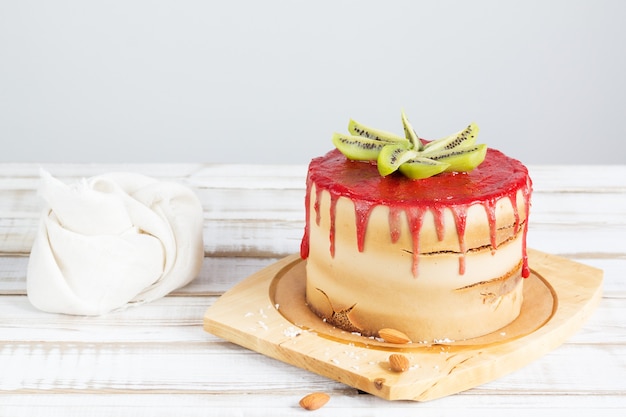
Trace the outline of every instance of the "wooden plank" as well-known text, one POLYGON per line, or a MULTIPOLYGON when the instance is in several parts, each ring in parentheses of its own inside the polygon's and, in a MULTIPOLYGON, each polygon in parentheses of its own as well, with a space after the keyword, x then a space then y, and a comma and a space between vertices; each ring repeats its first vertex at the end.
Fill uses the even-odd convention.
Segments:
POLYGON ((528 246, 541 251, 561 256, 575 257, 579 254, 599 254, 616 259, 623 259, 626 252, 624 245, 626 241, 618 237, 626 234, 626 226, 610 224, 593 226, 585 225, 544 225, 535 227, 530 221, 527 242, 528 246))
MULTIPOLYGON (((231 222, 243 221, 270 222, 276 221, 293 222, 302 222, 304 218, 303 190, 288 190, 284 191, 259 189, 247 191, 243 194, 234 190, 202 190, 197 193, 203 203, 205 220, 231 222)), ((551 224, 560 224, 564 225, 575 224, 600 225, 609 223, 626 224, 626 198, 621 194, 603 194, 581 193, 579 194, 534 194, 532 203, 531 222, 536 225, 551 224), (596 201, 604 201, 598 205, 596 201)), ((26 229, 34 229, 41 214, 42 203, 34 192, 30 193, 0 190, 0 214, 5 224, 10 224, 18 220, 22 222, 15 225, 22 225, 26 229)))
POLYGON ((596 193, 589 191, 583 193, 534 193, 532 198, 531 215, 532 224, 578 224, 582 223, 591 225, 611 223, 620 224, 626 224, 625 212, 626 214, 626 199, 623 193, 596 193))
POLYGON ((536 166, 532 165, 528 167, 530 176, 533 180, 534 189, 541 192, 555 192, 559 193, 570 192, 596 192, 600 193, 609 192, 615 192, 624 193, 626 190, 626 185, 623 179, 626 178, 626 165, 594 165, 584 166, 558 165, 536 166))
MULTIPOLYGON (((296 221, 284 220, 262 220, 232 219, 227 221, 206 219, 203 226, 205 253, 209 256, 281 257, 299 251, 304 225, 304 219, 296 221)), ((626 242, 622 238, 626 230, 626 223, 620 223, 599 215, 597 223, 576 222, 573 218, 566 223, 536 223, 530 218, 528 239, 529 245, 540 250, 556 254, 593 253, 626 254, 626 242), (602 223, 603 218, 608 220, 602 223)), ((37 232, 38 219, 0 218, 0 254, 28 254, 37 232)))
MULTIPOLYGON (((5 342, 0 345, 0 390, 16 393, 41 392, 73 392, 78 393, 105 392, 147 394, 151 392, 224 394, 241 393, 258 394, 276 392, 297 392, 319 390, 351 390, 347 385, 229 343, 211 340, 204 342, 156 342, 136 343, 121 341, 116 343, 36 342, 5 342)), ((514 372, 465 392, 464 395, 500 394, 523 395, 623 395, 626 385, 623 377, 626 363, 626 346, 622 344, 605 345, 599 344, 566 344, 514 372)), ((196 330, 203 333, 199 325, 196 330)))
MULTIPOLYGON (((21 391, 67 391, 88 392, 98 390, 121 392, 149 392, 153 390, 171 391, 176 393, 193 392, 248 392, 328 389, 347 389, 345 385, 221 340, 203 332, 201 325, 193 325, 179 332, 171 326, 154 325, 149 332, 141 326, 123 332, 124 336, 111 336, 115 330, 124 330, 120 325, 107 330, 105 326, 96 326, 91 329, 92 336, 85 336, 85 341, 61 340, 4 341, 0 346, 0 390, 21 391), (105 331, 102 340, 97 339, 98 330, 105 331)), ((626 382, 623 377, 626 367, 626 343, 566 343, 544 356, 516 371, 479 387, 481 392, 508 393, 522 392, 536 395, 557 393, 575 395, 593 393, 607 395, 623 394, 626 389, 626 382), (590 372, 594 369, 603 372, 590 372)), ((80 332, 89 333, 86 325, 80 332)))
MULTIPOLYGON (((148 393, 153 391, 222 393, 227 392, 256 392, 260 387, 267 392, 277 392, 304 385, 313 389, 345 388, 341 384, 230 344, 221 342, 212 343, 207 336, 207 342, 125 342, 113 343, 101 342, 87 343, 65 342, 4 342, 0 347, 0 389, 16 392, 41 391, 63 391, 90 392, 99 391, 148 393)), ((201 334, 202 330, 199 326, 195 329, 201 334)))
MULTIPOLYGON (((257 181, 268 185, 274 183, 279 188, 298 188, 302 186, 306 171, 306 165, 255 165, 233 164, 117 164, 45 163, 41 164, 31 163, 2 163, 0 167, 0 189, 4 187, 4 180, 26 179, 35 184, 38 178, 39 167, 42 167, 61 179, 72 180, 97 175, 108 172, 130 170, 157 178, 180 179, 188 179, 226 188, 254 188, 250 185, 257 181), (291 183, 289 187, 284 186, 291 183)), ((547 165, 541 166, 529 165, 529 171, 534 183, 534 189, 539 192, 575 192, 584 191, 607 192, 623 192, 626 187, 623 180, 626 176, 626 165, 600 165, 578 166, 547 165)))
MULTIPOLYGON (((101 342, 126 342, 131 343, 173 341, 186 342, 215 341, 220 340, 201 331, 196 326, 202 326, 202 318, 207 308, 213 305, 219 296, 169 296, 138 307, 97 317, 87 317, 45 313, 34 308, 25 296, 14 296, 4 295, 0 300, 0 343, 8 341, 36 342, 43 340, 50 342, 94 343, 101 342)), ((620 345, 626 350, 626 323, 623 319, 626 315, 626 303, 623 298, 609 296, 605 295, 595 312, 582 329, 569 339, 570 344, 611 345, 620 345)), ((258 315, 257 320, 263 320, 260 312, 250 312, 258 315)))
MULTIPOLYGON (((237 283, 259 270, 278 260, 280 258, 226 257, 205 257, 200 273, 196 279, 186 286, 174 291, 173 295, 214 295, 223 293, 237 283)), ((25 256, 0 256, 0 295, 26 295, 26 277, 29 258, 25 256)))
MULTIPOLYGON (((185 295, 208 295, 221 294, 239 282, 256 272, 280 259, 278 258, 224 257, 205 257, 202 268, 197 278, 188 285, 176 291, 172 294, 185 295)), ((572 254, 566 258, 604 270, 605 277, 604 297, 621 298, 626 298, 626 280, 621 279, 626 268, 626 258, 619 254, 609 254, 598 252, 585 253, 581 252, 572 254)), ((26 279, 28 256, 0 256, 0 295, 22 295, 26 293, 26 279)))
MULTIPOLYGON (((199 330, 198 326, 202 326, 202 318, 207 308, 214 304, 219 296, 170 296, 133 308, 96 317, 88 317, 46 313, 35 309, 25 296, 0 295, 0 332, 3 342, 71 342, 75 343, 126 342, 130 343, 172 341, 186 342, 217 341, 221 339, 199 330)), ((601 301, 597 309, 583 328, 567 341, 573 344, 595 344, 602 345, 621 344, 626 345, 626 323, 623 319, 626 315, 626 303, 623 298, 605 297, 601 301)), ((258 311, 249 311, 255 321, 263 320, 262 314, 258 311)))
MULTIPOLYGON (((222 417, 237 416, 291 416, 303 413, 297 404, 299 399, 309 392, 305 386, 285 392, 275 393, 264 392, 219 394, 215 395, 208 393, 150 393, 138 395, 123 393, 68 393, 64 395, 46 393, 28 394, 4 394, 0 406, 0 414, 15 417, 31 417, 40 415, 70 417, 76 416, 107 417, 144 417, 183 415, 191 417, 213 415, 222 417)), ((564 415, 578 416, 587 414, 605 417, 622 417, 626 406, 626 399, 619 395, 574 395, 547 393, 535 393, 523 395, 509 395, 488 390, 475 389, 470 392, 428 403, 390 402, 376 397, 339 389, 328 391, 331 396, 330 403, 315 412, 315 416, 338 416, 347 417, 369 415, 380 415, 381 409, 396 417, 423 417, 461 415, 468 417, 481 417, 503 413, 508 417, 528 417, 529 412, 541 415, 554 415, 555 410, 563 411, 564 415)))
POLYGON ((12 179, 22 179, 38 181, 40 169, 45 169, 58 178, 71 180, 98 175, 109 172, 135 172, 150 176, 157 178, 184 178, 192 176, 196 172, 200 171, 207 165, 187 163, 182 164, 172 163, 147 163, 143 164, 113 163, 103 164, 81 163, 0 163, 0 185, 3 178, 12 179))

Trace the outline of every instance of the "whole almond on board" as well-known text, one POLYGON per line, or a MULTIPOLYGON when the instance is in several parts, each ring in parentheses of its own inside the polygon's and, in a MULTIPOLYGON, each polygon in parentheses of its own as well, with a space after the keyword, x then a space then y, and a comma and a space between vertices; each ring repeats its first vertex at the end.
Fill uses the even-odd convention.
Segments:
POLYGON ((410 366, 410 363, 407 357, 401 354, 391 354, 389 357, 389 361, 390 367, 393 371, 398 372, 403 372, 408 370, 410 366))
POLYGON ((315 392, 310 394, 309 394, 304 397, 300 400, 299 405, 303 408, 307 410, 316 410, 322 407, 330 400, 330 396, 328 394, 321 392, 315 392))
POLYGON ((409 337, 405 334, 397 330, 388 328, 384 328, 379 330, 378 334, 380 338, 381 338, 386 342, 396 344, 405 344, 411 341, 409 337))

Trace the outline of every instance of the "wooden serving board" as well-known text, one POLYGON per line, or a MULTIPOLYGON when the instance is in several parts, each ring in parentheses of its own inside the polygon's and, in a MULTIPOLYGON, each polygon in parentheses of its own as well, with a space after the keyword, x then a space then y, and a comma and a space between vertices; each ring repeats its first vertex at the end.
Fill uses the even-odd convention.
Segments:
POLYGON ((532 273, 525 283, 522 311, 518 319, 503 329, 480 338, 445 343, 394 345, 335 329, 312 314, 304 303, 305 264, 298 255, 289 256, 257 272, 228 291, 204 314, 204 329, 210 333, 257 352, 330 378, 385 399, 426 401, 457 393, 493 380, 522 367, 558 346, 579 329, 592 313, 601 297, 603 274, 601 270, 559 257, 529 249, 529 262, 532 273), (409 357, 411 368, 405 372, 393 372, 389 366, 389 355, 395 351, 409 357))

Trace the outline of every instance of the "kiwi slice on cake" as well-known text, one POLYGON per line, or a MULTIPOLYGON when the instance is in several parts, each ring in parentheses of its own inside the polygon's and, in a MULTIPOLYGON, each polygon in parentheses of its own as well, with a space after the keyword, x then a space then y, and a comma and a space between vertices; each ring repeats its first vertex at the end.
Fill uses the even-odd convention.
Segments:
POLYGON ((399 167, 399 171, 407 177, 413 179, 422 179, 434 176, 445 171, 449 166, 447 162, 438 161, 423 157, 417 157, 406 162, 399 167))
POLYGON ((486 156, 487 148, 486 144, 481 144, 477 145, 472 145, 463 147, 459 147, 448 150, 444 150, 432 153, 424 152, 421 156, 437 161, 446 163, 450 165, 444 170, 447 172, 468 172, 472 170, 482 163, 486 156))
POLYGON ((418 156, 418 152, 404 144, 390 144, 383 147, 378 156, 377 161, 378 172, 383 176, 386 176, 396 171, 403 164, 409 160, 418 156))
POLYGON ((339 134, 341 133, 335 133, 332 138, 332 141, 336 148, 340 150, 348 159, 363 161, 372 161, 377 159, 379 154, 385 145, 389 144, 389 142, 358 136, 339 134))
POLYGON ((402 109, 401 115, 405 137, 412 143, 414 148, 418 151, 422 150, 424 146, 422 142, 415 131, 413 127, 406 116, 405 112, 402 109))
POLYGON ((476 141, 479 129, 477 125, 472 121, 465 129, 454 134, 431 142, 424 146, 424 152, 428 152, 453 149, 459 147, 473 145, 476 141))
POLYGON ((366 138, 373 139, 385 142, 406 142, 407 139, 389 132, 373 128, 362 124, 352 119, 348 123, 348 130, 352 135, 365 137, 366 138))
POLYGON ((485 144, 475 144, 478 132, 478 126, 474 123, 470 123, 467 128, 454 134, 425 144, 419 137, 403 111, 401 111, 402 121, 405 137, 364 125, 351 119, 348 126, 350 135, 335 133, 332 138, 333 144, 349 159, 360 161, 376 161, 379 173, 384 177, 398 171, 412 179, 422 179, 444 172, 467 172, 472 170, 482 163, 486 156, 487 148, 485 144))

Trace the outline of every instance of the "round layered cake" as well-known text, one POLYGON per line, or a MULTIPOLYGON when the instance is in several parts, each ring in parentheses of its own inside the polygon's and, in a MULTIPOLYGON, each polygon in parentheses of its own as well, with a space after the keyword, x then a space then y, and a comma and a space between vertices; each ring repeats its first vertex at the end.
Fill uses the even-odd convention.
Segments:
POLYGON ((488 149, 484 161, 470 172, 444 172, 425 179, 410 179, 398 173, 382 177, 374 162, 350 160, 336 149, 311 161, 308 172, 306 198, 306 225, 300 253, 306 261, 306 300, 310 309, 326 321, 346 331, 359 333, 365 336, 377 336, 380 329, 394 329, 404 333, 414 342, 452 341, 478 337, 498 330, 512 322, 519 315, 523 297, 523 279, 529 275, 526 251, 527 222, 532 185, 526 166, 494 149, 488 149))

